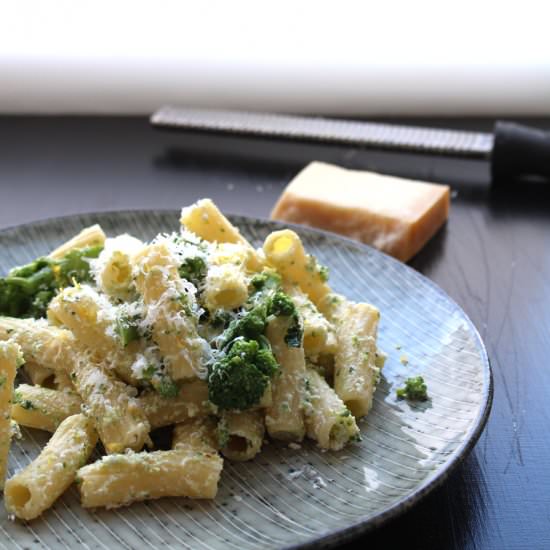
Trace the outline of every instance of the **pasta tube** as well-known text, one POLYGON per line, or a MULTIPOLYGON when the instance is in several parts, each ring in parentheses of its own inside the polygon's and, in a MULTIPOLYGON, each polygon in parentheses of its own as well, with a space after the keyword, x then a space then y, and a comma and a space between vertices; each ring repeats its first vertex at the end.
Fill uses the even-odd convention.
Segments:
POLYGON ((44 320, 22 319, 7 317, 0 317, 0 340, 5 340, 11 337, 20 345, 25 361, 32 362, 56 371, 60 370, 65 371, 71 363, 75 341, 74 337, 70 331, 51 326, 44 320))
POLYGON ((50 387, 54 384, 55 379, 55 375, 53 370, 49 368, 43 367, 40 365, 31 361, 27 361, 23 367, 24 372, 26 373, 32 383, 32 384, 41 386, 50 387))
POLYGON ((14 514, 19 518, 26 520, 34 519, 51 506, 55 501, 74 481, 77 470, 87 462, 97 442, 97 435, 90 419, 81 413, 70 417, 63 421, 39 456, 25 468, 20 471, 7 481, 4 489, 5 503, 8 513, 14 514))
POLYGON ((152 430, 154 429, 185 421, 187 419, 208 414, 210 407, 208 400, 208 388, 206 382, 201 380, 197 380, 182 385, 176 398, 164 397, 156 392, 146 392, 140 395, 136 400, 140 408, 143 410, 149 421, 152 430))
POLYGON ((74 386, 68 372, 62 371, 55 371, 54 374, 53 387, 57 390, 61 390, 74 391, 74 386))
POLYGON ((358 440, 360 433, 355 419, 337 394, 328 384, 314 369, 308 368, 306 372, 305 404, 304 408, 307 436, 317 441, 321 448, 335 450, 340 450, 351 440, 358 440))
POLYGON ((218 425, 218 439, 222 454, 229 459, 236 461, 245 461, 250 460, 256 456, 260 451, 262 446, 265 429, 264 422, 264 415, 260 410, 239 412, 235 411, 224 411, 218 425))
POLYGON ((287 285, 298 285, 301 290, 306 293, 314 304, 318 305, 330 290, 327 283, 328 275, 327 270, 318 264, 314 256, 307 254, 299 237, 294 231, 286 229, 273 232, 266 238, 263 247, 267 262, 273 266, 280 274, 287 285))
POLYGON ((223 465, 223 459, 215 452, 204 452, 189 447, 163 451, 121 454, 106 457, 79 470, 77 480, 83 507, 101 507, 112 508, 127 505, 133 502, 164 497, 183 497, 212 499, 216 496, 218 483, 223 465))
POLYGON ((101 362, 105 361, 113 367, 117 373, 125 382, 135 385, 139 382, 133 374, 131 366, 135 360, 139 341, 131 342, 125 351, 116 333, 116 311, 106 298, 98 293, 88 285, 64 288, 50 303, 48 309, 48 317, 51 322, 62 325, 70 329, 80 344, 84 346, 92 353, 91 357, 94 361, 101 362))
POLYGON ((320 354, 330 354, 335 352, 336 346, 336 339, 334 330, 331 324, 319 311, 313 303, 297 286, 285 288, 285 292, 290 295, 303 321, 303 346, 306 357, 312 360, 316 360, 320 354))
POLYGON ((76 361, 71 375, 76 390, 84 401, 85 409, 94 422, 100 438, 105 448, 108 453, 119 453, 127 449, 140 450, 148 439, 150 426, 145 414, 132 394, 135 390, 119 380, 108 370, 82 357, 76 361))
POLYGON ((97 259, 91 262, 93 274, 97 284, 100 289, 107 294, 117 299, 126 300, 130 298, 134 292, 132 272, 133 267, 132 258, 144 245, 140 240, 127 234, 123 234, 113 238, 109 238, 105 240, 104 248, 97 259))
POLYGON ((147 321, 151 324, 152 339, 158 346, 165 363, 168 375, 174 380, 189 379, 203 373, 203 360, 204 350, 207 344, 197 333, 197 320, 194 286, 190 283, 182 281, 178 272, 178 264, 165 243, 157 243, 149 246, 136 258, 136 276, 135 281, 138 292, 142 295, 147 311, 147 321))
POLYGON ((12 435, 11 406, 13 390, 13 384, 17 368, 22 364, 23 360, 20 348, 15 342, 11 341, 0 342, 0 490, 4 485, 8 455, 12 435))
POLYGON ((246 273, 246 261, 248 254, 247 248, 239 244, 219 243, 210 256, 210 263, 206 277, 202 298, 206 307, 210 312, 221 308, 232 309, 240 307, 248 298, 248 279, 246 273))
POLYGON ((274 355, 280 365, 280 374, 273 377, 272 384, 272 405, 266 408, 265 424, 268 432, 271 437, 284 440, 301 441, 305 434, 302 406, 302 398, 305 370, 305 359, 303 347, 289 347, 284 340, 290 321, 287 317, 278 317, 268 323, 266 334, 271 344, 274 355))
POLYGON ((19 424, 28 427, 54 432, 65 419, 81 412, 82 401, 78 393, 67 391, 61 391, 33 385, 21 384, 15 389, 11 413, 12 418, 19 424))
POLYGON ((333 315, 335 322, 338 347, 335 354, 334 373, 334 388, 336 392, 356 418, 366 415, 372 406, 373 395, 379 378, 380 369, 377 365, 377 351, 376 342, 377 330, 380 314, 378 309, 366 303, 353 303, 339 297, 339 303, 333 307, 333 315))
POLYGON ((247 240, 241 235, 239 231, 220 211, 211 199, 202 199, 190 206, 182 209, 180 221, 183 226, 205 240, 211 242, 240 244, 245 246, 249 252, 247 259, 247 267, 253 271, 257 271, 261 269, 262 263, 256 252, 247 240))
MULTIPOLYGON (((21 425, 53 432, 64 419, 81 411, 83 403, 79 395, 73 391, 62 391, 21 384, 16 388, 14 401, 12 408, 12 418, 21 425)), ((204 417, 210 410, 207 385, 204 381, 197 380, 183 385, 177 397, 172 398, 164 397, 153 391, 145 392, 135 399, 139 407, 144 413, 150 424, 151 430, 177 423, 196 417, 204 417)))
POLYGON ((105 241, 106 237, 100 225, 96 224, 84 229, 68 241, 57 248, 49 254, 49 257, 53 259, 58 259, 63 258, 66 254, 72 250, 93 246, 102 245, 105 241))
POLYGON ((172 443, 172 449, 191 449, 199 452, 216 453, 218 448, 217 427, 216 421, 211 417, 202 417, 187 420, 187 421, 177 424, 174 428, 172 443))

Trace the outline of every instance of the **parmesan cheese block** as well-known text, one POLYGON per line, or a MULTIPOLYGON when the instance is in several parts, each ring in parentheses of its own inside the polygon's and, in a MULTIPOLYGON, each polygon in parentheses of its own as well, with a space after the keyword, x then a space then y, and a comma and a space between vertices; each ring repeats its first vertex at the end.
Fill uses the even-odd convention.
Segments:
POLYGON ((287 186, 271 214, 271 219, 301 224, 328 230, 369 244, 403 261, 407 261, 419 251, 444 223, 448 216, 450 200, 450 190, 448 186, 415 181, 363 171, 349 170, 340 167, 319 162, 311 162, 287 186))

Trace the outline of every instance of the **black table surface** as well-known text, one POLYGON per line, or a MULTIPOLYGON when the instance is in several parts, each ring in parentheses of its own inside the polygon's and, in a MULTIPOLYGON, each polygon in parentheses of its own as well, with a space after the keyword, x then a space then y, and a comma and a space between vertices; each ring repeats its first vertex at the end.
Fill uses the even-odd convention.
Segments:
MULTIPOLYGON (((361 150, 347 147, 295 144, 259 140, 158 132, 150 128, 145 118, 66 118, 0 117, 0 228, 48 217, 101 210, 155 208, 177 208, 208 195, 226 212, 265 217, 290 178, 310 160, 326 160, 343 165, 451 184, 453 193, 450 221, 410 264, 443 288, 469 314, 486 343, 494 374, 494 403, 488 424, 473 451, 444 484, 408 512, 355 542, 358 547, 411 548, 550 548, 550 185, 524 183, 514 188, 488 189, 489 171, 487 163, 421 155, 361 150)), ((492 120, 413 120, 415 124, 489 130, 492 120)), ((550 128, 550 119, 529 121, 542 127, 550 128)))

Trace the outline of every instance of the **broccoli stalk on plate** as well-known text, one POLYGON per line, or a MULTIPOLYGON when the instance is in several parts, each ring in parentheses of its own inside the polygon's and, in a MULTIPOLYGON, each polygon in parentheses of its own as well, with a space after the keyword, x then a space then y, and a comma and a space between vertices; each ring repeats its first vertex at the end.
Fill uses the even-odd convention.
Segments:
POLYGON ((49 303, 58 289, 68 286, 75 282, 86 282, 91 280, 89 260, 97 258, 103 247, 99 245, 69 251, 62 259, 53 259, 46 257, 41 257, 26 265, 12 269, 6 277, 0 278, 0 315, 6 315, 14 317, 44 317, 49 303))
POLYGON ((405 399, 419 401, 426 401, 428 398, 427 387, 422 376, 408 378, 405 382, 405 387, 396 390, 397 397, 400 399, 405 399))

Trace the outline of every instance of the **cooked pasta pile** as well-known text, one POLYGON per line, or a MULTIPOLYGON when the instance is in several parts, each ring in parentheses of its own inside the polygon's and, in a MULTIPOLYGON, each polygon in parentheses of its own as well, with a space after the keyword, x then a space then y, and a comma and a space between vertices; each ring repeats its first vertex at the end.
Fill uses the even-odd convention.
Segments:
POLYGON ((148 244, 126 234, 107 239, 99 225, 88 228, 46 257, 11 271, 0 283, 0 409, 0 474, 3 481, 14 423, 54 434, 36 459, 5 482, 4 495, 7 512, 28 521, 43 513, 75 481, 84 507, 117 507, 141 500, 170 496, 214 499, 224 460, 249 461, 259 452, 266 437, 295 443, 311 437, 323 449, 339 450, 361 437, 356 418, 368 414, 384 360, 375 343, 380 312, 369 304, 352 302, 330 290, 327 270, 305 251, 298 235, 290 229, 272 232, 259 250, 254 249, 208 198, 182 210, 180 232, 159 235, 148 244), (150 435, 153 430, 173 425, 172 446, 166 450, 155 450, 150 435), (21 366, 29 382, 14 386, 15 371, 21 366), (99 441, 103 457, 89 464, 89 460, 99 441))

